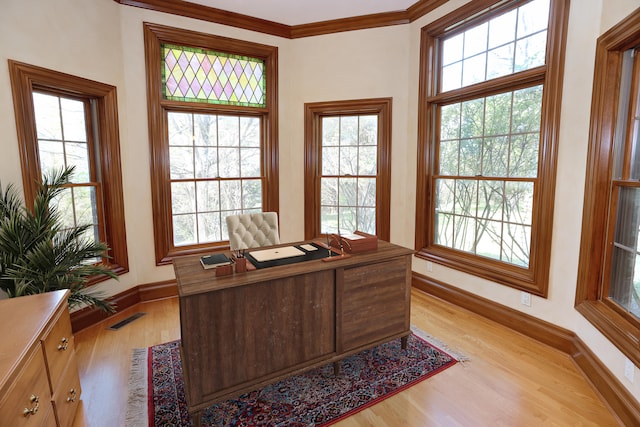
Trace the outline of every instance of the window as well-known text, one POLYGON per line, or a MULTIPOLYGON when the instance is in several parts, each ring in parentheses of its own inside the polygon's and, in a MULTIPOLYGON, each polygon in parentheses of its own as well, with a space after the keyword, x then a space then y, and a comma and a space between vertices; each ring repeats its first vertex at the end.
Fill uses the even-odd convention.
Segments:
POLYGON ((305 104, 305 238, 309 239, 325 234, 350 233, 356 230, 375 235, 384 240, 389 240, 390 184, 390 170, 391 98, 305 104))
POLYGON ((174 256, 228 248, 228 239, 225 216, 233 214, 278 210, 277 128, 275 119, 277 108, 277 48, 226 38, 145 23, 145 32, 150 132, 152 159, 152 179, 156 260, 158 265, 169 263, 174 256))
MULTIPOLYGON (((128 261, 125 228, 115 87, 81 78, 13 61, 9 62, 22 166, 25 199, 29 204, 33 201, 37 183, 46 172, 74 165, 75 171, 67 188, 58 199, 59 209, 65 213, 63 219, 67 227, 88 224, 93 225, 86 238, 106 242, 110 248, 108 256, 101 261, 110 266, 117 275, 128 271, 128 261)), ((96 278, 93 282, 105 279, 96 278)))
POLYGON ((640 339, 640 95, 640 11, 636 11, 598 39, 594 83, 589 152, 586 181, 584 210, 576 305, 577 309, 591 322, 636 365, 640 364, 637 344, 640 339))
POLYGON ((546 297, 552 225, 557 138, 561 89, 562 50, 569 2, 562 0, 531 0, 527 1, 490 1, 472 2, 424 28, 422 32, 416 241, 419 257, 546 297))

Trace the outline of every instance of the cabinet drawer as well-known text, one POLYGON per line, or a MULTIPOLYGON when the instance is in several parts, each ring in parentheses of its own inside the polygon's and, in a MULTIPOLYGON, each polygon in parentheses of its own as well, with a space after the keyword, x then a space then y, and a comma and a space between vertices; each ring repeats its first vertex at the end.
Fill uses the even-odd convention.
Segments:
POLYGON ((58 425, 62 427, 70 426, 72 424, 80 398, 81 392, 81 388, 79 378, 75 353, 71 352, 69 356, 69 361, 53 395, 52 399, 58 421, 58 425))
POLYGON ((0 426, 25 427, 37 427, 50 425, 53 415, 50 398, 51 398, 46 372, 45 361, 39 344, 33 351, 26 364, 19 374, 16 380, 0 405, 0 426), (33 413, 23 413, 31 409, 33 413))
POLYGON ((52 394, 57 387, 70 356, 74 348, 74 342, 71 327, 70 316, 67 308, 65 306, 59 313, 58 319, 54 321, 53 327, 43 340, 44 351, 49 373, 49 377, 51 381, 52 394))

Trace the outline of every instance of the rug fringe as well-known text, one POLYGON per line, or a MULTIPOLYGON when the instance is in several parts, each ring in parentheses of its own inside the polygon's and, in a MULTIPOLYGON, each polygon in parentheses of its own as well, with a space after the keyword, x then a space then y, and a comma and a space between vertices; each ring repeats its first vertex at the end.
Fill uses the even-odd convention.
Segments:
POLYGON ((140 427, 148 425, 148 395, 147 391, 148 365, 147 361, 148 353, 148 349, 141 348, 133 349, 132 362, 130 373, 128 386, 129 390, 126 416, 125 421, 125 427, 140 427))
POLYGON ((413 325, 411 325, 411 329, 412 333, 438 348, 443 351, 447 353, 454 358, 459 362, 464 365, 464 362, 467 362, 471 359, 463 353, 455 349, 453 349, 447 344, 443 341, 430 335, 413 325))

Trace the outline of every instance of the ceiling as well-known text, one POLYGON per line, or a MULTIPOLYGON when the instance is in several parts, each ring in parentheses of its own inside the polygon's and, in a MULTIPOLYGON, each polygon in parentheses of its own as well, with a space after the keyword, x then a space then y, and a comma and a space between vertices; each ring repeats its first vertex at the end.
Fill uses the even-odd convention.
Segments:
POLYGON ((188 0, 189 2, 263 19, 291 26, 372 14, 385 12, 404 11, 419 0, 188 0))

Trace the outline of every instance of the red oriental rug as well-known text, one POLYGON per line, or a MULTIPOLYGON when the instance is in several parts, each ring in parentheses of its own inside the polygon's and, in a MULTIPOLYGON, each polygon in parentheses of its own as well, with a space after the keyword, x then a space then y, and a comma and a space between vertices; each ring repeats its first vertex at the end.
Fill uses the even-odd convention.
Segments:
MULTIPOLYGON (((339 375, 334 375, 332 364, 317 368, 214 405, 204 410, 202 426, 327 426, 370 406, 419 382, 455 364, 457 359, 417 335, 417 330, 409 336, 407 349, 402 350, 398 339, 343 359, 339 375)), ((148 348, 134 350, 127 418, 127 426, 135 427, 188 426, 192 425, 186 404, 178 340, 148 348)))

